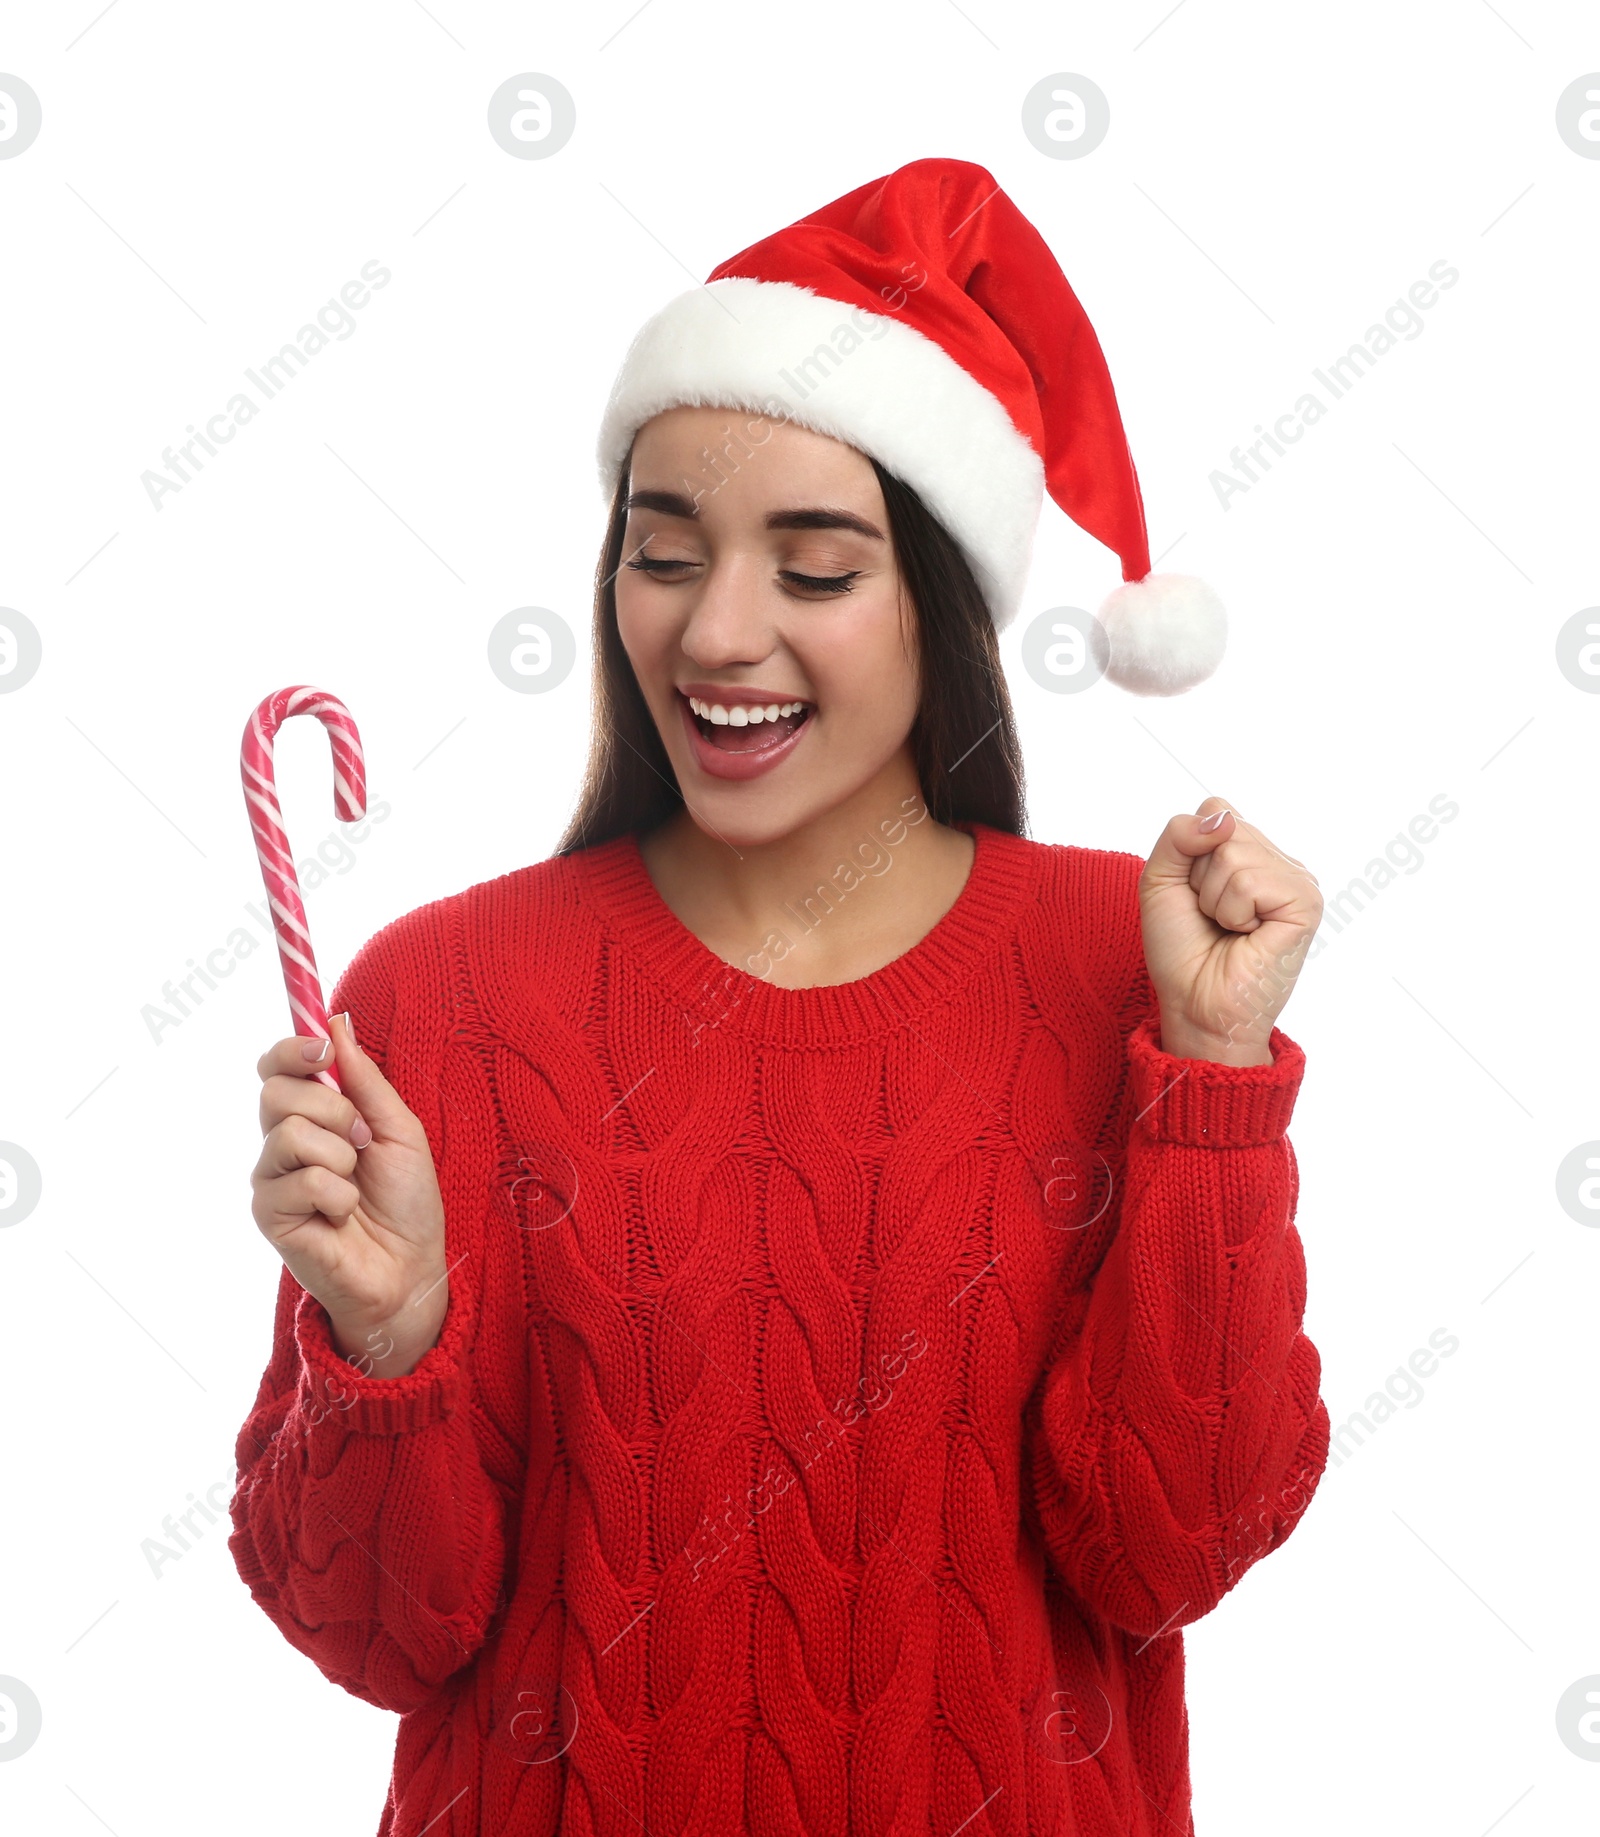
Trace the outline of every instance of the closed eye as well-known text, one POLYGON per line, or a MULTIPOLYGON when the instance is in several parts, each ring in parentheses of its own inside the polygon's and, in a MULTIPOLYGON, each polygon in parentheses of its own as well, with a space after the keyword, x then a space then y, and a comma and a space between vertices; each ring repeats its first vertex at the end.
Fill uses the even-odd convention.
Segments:
MULTIPOLYGON (((863 570, 853 570, 834 577, 815 577, 794 571, 780 570, 780 578, 801 589, 831 593, 850 592, 852 582, 863 570)), ((624 565, 656 576, 678 570, 698 568, 703 564, 681 560, 659 559, 641 555, 630 560, 624 565)))
POLYGON ((625 566, 654 574, 662 571, 699 566, 701 564, 678 560, 658 559, 640 556, 628 561, 625 566))
POLYGON ((850 583, 860 574, 859 569, 834 577, 814 577, 789 571, 780 571, 780 577, 804 588, 836 593, 851 591, 850 583))

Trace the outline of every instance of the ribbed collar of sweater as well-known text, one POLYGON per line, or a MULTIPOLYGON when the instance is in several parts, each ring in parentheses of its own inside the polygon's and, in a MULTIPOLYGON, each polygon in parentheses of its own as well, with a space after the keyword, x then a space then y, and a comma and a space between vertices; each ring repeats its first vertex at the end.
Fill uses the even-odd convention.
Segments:
MULTIPOLYGON (((1016 919, 1032 900, 1041 846, 980 822, 956 823, 975 839, 975 855, 966 883, 952 906, 923 938, 895 960, 857 981, 793 990, 718 956, 679 920, 655 888, 633 833, 571 856, 581 893, 632 966, 676 1004, 719 1030, 790 1046, 827 1045, 893 1031, 970 986, 985 969, 1001 966, 1016 919)), ((773 913, 769 926, 796 944, 811 925, 826 923, 826 905, 816 888, 797 887, 793 899, 773 913)), ((822 882, 841 906, 852 897, 844 874, 822 882)), ((764 968, 758 939, 745 961, 764 968)))

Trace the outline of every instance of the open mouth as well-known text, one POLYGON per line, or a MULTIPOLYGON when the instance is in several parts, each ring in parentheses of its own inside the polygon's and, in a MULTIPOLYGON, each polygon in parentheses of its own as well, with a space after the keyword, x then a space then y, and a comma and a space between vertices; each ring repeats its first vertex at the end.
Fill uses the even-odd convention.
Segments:
POLYGON ((685 697, 699 734, 712 746, 729 753, 758 753, 776 747, 792 737, 811 716, 814 705, 799 700, 777 704, 753 704, 733 705, 715 704, 696 697, 685 697))

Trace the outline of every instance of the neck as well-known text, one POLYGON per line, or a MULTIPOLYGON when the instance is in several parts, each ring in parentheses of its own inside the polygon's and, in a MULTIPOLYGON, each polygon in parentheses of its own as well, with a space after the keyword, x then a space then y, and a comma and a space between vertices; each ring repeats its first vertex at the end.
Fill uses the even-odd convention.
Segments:
POLYGON ((684 809, 639 840, 641 855, 659 894, 682 923, 725 961, 742 963, 763 950, 774 964, 770 979, 781 986, 801 987, 854 980, 895 959, 929 931, 959 895, 974 856, 969 836, 930 817, 908 759, 903 770, 882 773, 852 798, 773 840, 733 845, 702 829, 684 809))

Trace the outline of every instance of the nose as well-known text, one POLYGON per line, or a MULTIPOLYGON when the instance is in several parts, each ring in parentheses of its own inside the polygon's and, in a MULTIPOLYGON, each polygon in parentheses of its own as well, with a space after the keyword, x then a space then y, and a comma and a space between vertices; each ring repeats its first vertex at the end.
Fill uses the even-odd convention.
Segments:
POLYGON ((719 556, 695 585, 681 639, 683 652, 707 672, 739 663, 758 663, 771 654, 776 637, 768 588, 761 559, 755 554, 732 552, 719 556))

